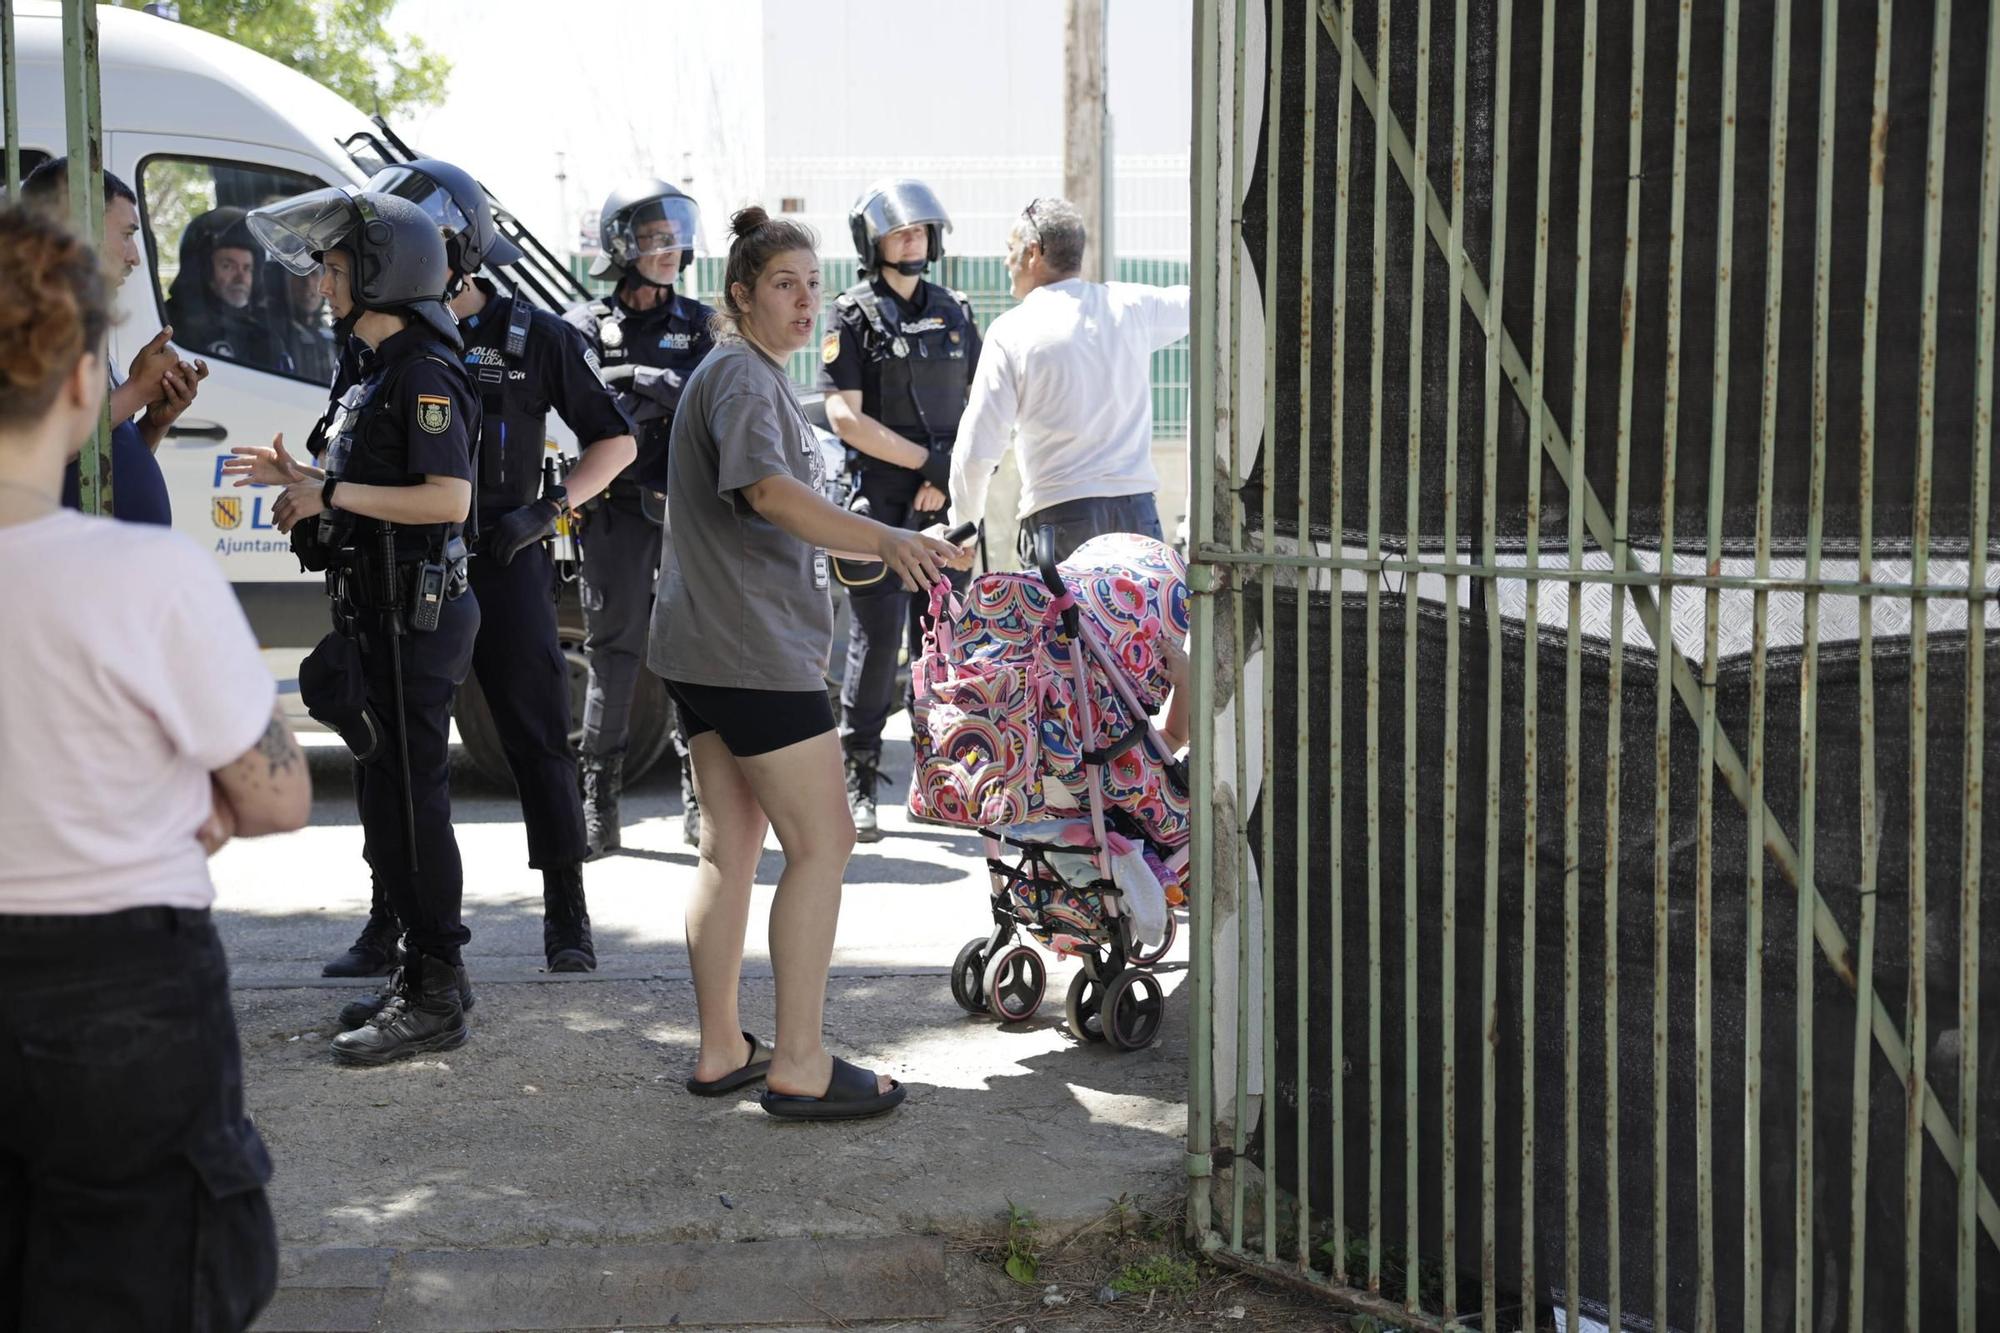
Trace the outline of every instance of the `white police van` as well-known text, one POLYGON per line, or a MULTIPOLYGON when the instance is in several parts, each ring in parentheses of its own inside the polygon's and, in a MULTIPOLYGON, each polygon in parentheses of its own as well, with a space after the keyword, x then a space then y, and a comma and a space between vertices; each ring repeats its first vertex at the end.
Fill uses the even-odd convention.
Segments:
MULTIPOLYGON (((138 197, 144 260, 118 293, 118 321, 110 334, 112 364, 123 366, 169 319, 203 294, 201 273, 181 274, 184 246, 196 253, 207 219, 327 185, 360 184, 383 165, 415 156, 385 124, 292 69, 237 44, 136 10, 99 6, 104 166, 131 185, 138 197)), ((197 400, 157 450, 178 529, 212 551, 234 587, 294 713, 296 665, 328 627, 322 580, 302 572, 270 515, 276 491, 237 488, 222 477, 221 464, 235 445, 266 445, 281 431, 296 453, 327 402, 330 319, 306 284, 290 287, 276 263, 260 263, 248 317, 263 322, 263 335, 198 353, 211 368, 197 400)), ((22 0, 16 11, 23 170, 66 150, 60 9, 52 0, 22 0)), ((558 311, 584 294, 561 263, 502 211, 502 224, 529 257, 494 276, 502 285, 558 311)), ((667 746, 664 692, 657 679, 642 671, 635 706, 627 778, 643 773, 667 746)), ((469 682, 456 710, 460 734, 476 767, 504 782, 507 769, 483 701, 469 682)), ((582 716, 581 619, 573 587, 564 598, 560 618, 572 668, 573 722, 582 716)), ((551 448, 575 448, 558 420, 551 418, 551 448)))

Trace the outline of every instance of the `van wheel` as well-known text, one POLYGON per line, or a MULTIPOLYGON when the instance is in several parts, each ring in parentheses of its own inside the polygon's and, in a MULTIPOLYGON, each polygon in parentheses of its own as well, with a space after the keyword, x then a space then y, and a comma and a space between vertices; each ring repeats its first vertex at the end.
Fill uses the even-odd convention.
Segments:
MULTIPOLYGON (((642 666, 637 675, 623 777, 628 787, 641 780, 670 748, 669 701, 663 681, 642 666)), ((453 716, 472 770, 482 779, 506 791, 515 787, 498 730, 475 674, 469 676, 457 692, 453 716)), ((569 741, 573 752, 580 747, 588 668, 581 615, 573 596, 566 596, 559 608, 559 638, 568 668, 571 725, 569 741)))

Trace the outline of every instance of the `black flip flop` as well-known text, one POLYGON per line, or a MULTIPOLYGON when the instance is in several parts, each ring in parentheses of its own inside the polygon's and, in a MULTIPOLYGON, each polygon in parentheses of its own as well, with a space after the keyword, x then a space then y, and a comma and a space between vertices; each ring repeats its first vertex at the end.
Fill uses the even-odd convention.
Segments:
POLYGON ((755 1035, 745 1031, 743 1035, 750 1045, 750 1058, 745 1065, 717 1080, 703 1081, 691 1077, 686 1080, 684 1085, 689 1093, 702 1097, 719 1097, 765 1078, 770 1067, 770 1057, 758 1058, 760 1052, 767 1050, 755 1035))
POLYGON ((766 1113, 779 1118, 806 1120, 841 1120, 865 1118, 886 1113, 902 1103, 908 1090, 898 1082, 885 1093, 878 1091, 877 1074, 833 1056, 831 1080, 827 1091, 821 1098, 776 1093, 766 1089, 759 1102, 766 1113))

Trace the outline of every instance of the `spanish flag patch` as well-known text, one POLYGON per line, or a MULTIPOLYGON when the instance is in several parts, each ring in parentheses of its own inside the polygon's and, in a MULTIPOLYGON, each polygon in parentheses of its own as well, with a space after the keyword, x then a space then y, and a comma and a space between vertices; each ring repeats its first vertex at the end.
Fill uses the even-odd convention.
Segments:
POLYGON ((451 419, 451 399, 446 396, 419 394, 417 398, 417 415, 419 428, 429 434, 442 434, 448 429, 451 419))

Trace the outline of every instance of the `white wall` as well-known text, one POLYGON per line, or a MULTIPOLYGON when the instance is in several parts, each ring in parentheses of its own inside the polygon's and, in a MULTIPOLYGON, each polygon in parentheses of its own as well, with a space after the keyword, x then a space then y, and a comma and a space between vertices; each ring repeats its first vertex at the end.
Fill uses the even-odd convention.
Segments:
MULTIPOLYGON (((723 237, 731 208, 797 194, 831 249, 844 248, 844 212, 860 189, 879 175, 910 174, 930 178, 955 214, 954 251, 998 254, 1008 221, 1031 196, 1061 189, 1062 0, 730 0, 725 4, 647 4, 632 0, 402 0, 391 23, 454 60, 449 101, 398 126, 419 149, 456 161, 474 172, 555 249, 571 249, 577 223, 622 176, 646 170, 678 182, 688 173, 712 241, 723 237), (565 154, 566 186, 556 184, 557 152, 565 154)), ((1115 151, 1119 158, 1119 252, 1186 255, 1186 176, 1191 104, 1191 0, 1110 0, 1109 56, 1115 151)))

